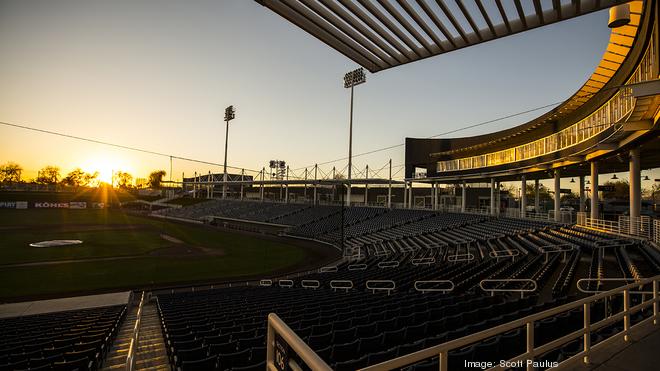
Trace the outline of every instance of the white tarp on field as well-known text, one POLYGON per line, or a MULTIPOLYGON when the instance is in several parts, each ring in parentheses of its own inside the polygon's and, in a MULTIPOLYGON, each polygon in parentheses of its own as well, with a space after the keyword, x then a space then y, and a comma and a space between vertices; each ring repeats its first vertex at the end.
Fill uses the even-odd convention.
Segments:
POLYGON ((41 248, 52 247, 65 246, 81 244, 84 242, 80 240, 50 240, 48 241, 44 241, 32 243, 29 244, 29 246, 34 247, 41 248))

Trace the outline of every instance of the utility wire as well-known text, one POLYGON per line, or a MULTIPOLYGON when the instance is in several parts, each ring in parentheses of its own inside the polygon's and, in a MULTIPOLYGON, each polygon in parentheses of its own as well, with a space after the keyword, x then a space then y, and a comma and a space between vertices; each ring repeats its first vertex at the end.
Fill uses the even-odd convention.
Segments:
MULTIPOLYGON (((54 131, 42 129, 21 125, 4 122, 0 122, 0 125, 2 125, 37 132, 63 137, 73 139, 119 148, 160 156, 204 164, 218 166, 223 166, 223 164, 173 155, 140 148, 117 144, 90 138, 81 137, 54 131)), ((255 170, 243 168, 227 165, 227 168, 250 171, 258 173, 261 170, 255 170)))

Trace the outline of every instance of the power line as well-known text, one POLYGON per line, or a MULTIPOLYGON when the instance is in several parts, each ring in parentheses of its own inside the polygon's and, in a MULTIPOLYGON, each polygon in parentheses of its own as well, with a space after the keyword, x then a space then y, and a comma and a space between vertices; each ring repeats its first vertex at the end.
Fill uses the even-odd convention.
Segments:
MULTIPOLYGON (((563 103, 563 101, 553 103, 527 110, 504 116, 470 125, 438 134, 431 136, 425 138, 427 139, 436 138, 442 136, 477 127, 522 115, 547 108, 563 103)), ((405 146, 404 142, 399 144, 393 145, 372 150, 353 155, 353 158, 367 155, 392 149, 405 146)), ((315 165, 324 165, 345 160, 349 157, 343 157, 337 159, 323 162, 315 165)), ((310 165, 310 166, 298 168, 293 170, 298 170, 314 166, 314 165, 310 165)))
MULTIPOLYGON (((166 157, 174 159, 187 161, 216 166, 223 166, 223 164, 200 160, 179 156, 163 153, 145 149, 107 142, 95 139, 87 138, 59 132, 42 129, 21 125, 4 122, 0 122, 1 125, 47 134, 98 144, 134 151, 153 155, 166 157)), ((259 173, 261 171, 257 170, 249 169, 226 165, 229 168, 240 170, 245 170, 259 173)))

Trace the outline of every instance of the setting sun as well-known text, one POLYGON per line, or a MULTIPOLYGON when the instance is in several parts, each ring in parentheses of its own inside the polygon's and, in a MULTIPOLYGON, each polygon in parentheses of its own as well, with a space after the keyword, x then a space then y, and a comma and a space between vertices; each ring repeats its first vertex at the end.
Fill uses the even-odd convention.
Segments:
POLYGON ((89 158, 82 166, 83 170, 90 173, 98 172, 98 180, 112 185, 113 174, 120 170, 123 171, 131 172, 132 168, 122 159, 117 157, 103 156, 100 155, 89 158))

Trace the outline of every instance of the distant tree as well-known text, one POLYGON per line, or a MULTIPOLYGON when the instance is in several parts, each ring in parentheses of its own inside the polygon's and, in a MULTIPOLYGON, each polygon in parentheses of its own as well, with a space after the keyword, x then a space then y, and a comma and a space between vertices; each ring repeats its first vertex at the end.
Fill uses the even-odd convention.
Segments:
POLYGON ((603 191, 603 199, 619 199, 621 200, 630 198, 630 188, 628 180, 618 180, 616 181, 607 181, 603 186, 613 186, 615 190, 611 191, 603 191))
POLYGON ((35 182, 41 184, 57 184, 59 180, 60 176, 60 170, 57 166, 46 166, 39 171, 35 182))
POLYGON ((124 189, 129 188, 132 186, 133 177, 130 173, 119 170, 114 175, 114 179, 113 179, 117 187, 120 188, 124 189))
POLYGON ((67 176, 62 179, 61 184, 74 187, 89 186, 98 178, 99 173, 95 172, 90 174, 85 172, 79 168, 77 168, 67 174, 67 176))
MULTIPOLYGON (((550 193, 549 188, 542 184, 539 184, 539 197, 541 202, 548 201, 552 200, 553 198, 550 193)), ((536 197, 535 192, 535 188, 534 184, 530 184, 529 181, 526 185, 526 193, 528 200, 532 200, 536 197)))
POLYGON ((19 165, 13 162, 9 162, 3 165, 0 165, 0 182, 5 183, 17 183, 21 181, 21 179, 23 168, 19 165))
POLYGON ((560 199, 562 204, 578 204, 579 206, 579 196, 575 193, 572 192, 568 194, 561 194, 560 199))
POLYGON ((166 174, 166 171, 162 170, 158 170, 150 173, 149 177, 148 182, 150 188, 160 188, 163 178, 166 174))

